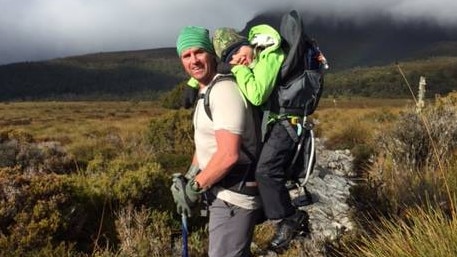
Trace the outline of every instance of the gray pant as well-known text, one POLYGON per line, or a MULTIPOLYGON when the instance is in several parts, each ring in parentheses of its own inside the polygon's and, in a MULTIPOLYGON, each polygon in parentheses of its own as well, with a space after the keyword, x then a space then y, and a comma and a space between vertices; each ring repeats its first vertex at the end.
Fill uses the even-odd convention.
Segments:
POLYGON ((250 246, 252 239, 255 226, 260 214, 260 210, 247 210, 225 202, 219 199, 214 199, 209 207, 209 257, 247 257, 251 256, 250 250, 250 246))

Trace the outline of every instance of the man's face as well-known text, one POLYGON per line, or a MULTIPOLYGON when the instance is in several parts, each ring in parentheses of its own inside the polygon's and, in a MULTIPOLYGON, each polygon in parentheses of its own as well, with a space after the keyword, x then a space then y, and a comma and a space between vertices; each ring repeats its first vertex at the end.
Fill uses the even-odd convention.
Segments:
POLYGON ((216 72, 215 59, 213 55, 200 48, 190 48, 182 52, 181 57, 181 61, 183 66, 185 70, 190 76, 194 78, 202 84, 207 85, 211 81, 214 76, 216 72))

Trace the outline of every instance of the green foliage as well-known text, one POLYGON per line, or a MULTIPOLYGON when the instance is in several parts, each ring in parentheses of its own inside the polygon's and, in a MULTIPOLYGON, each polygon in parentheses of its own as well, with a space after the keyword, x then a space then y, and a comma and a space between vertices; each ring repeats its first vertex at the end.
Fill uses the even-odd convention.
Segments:
MULTIPOLYGON (((336 97, 347 96, 360 96, 386 98, 411 97, 411 94, 401 75, 396 66, 392 65, 386 66, 358 68, 327 74, 325 80, 325 89, 323 93, 325 97, 330 96, 336 97)), ((457 57, 438 57, 429 59, 406 62, 399 65, 405 73, 409 83, 415 85, 418 81, 420 76, 425 76, 427 80, 427 90, 426 97, 433 97, 437 94, 446 94, 456 89, 457 81, 457 57)))
POLYGON ((166 170, 177 172, 175 169, 182 169, 190 163, 194 149, 193 144, 193 130, 191 120, 191 111, 187 110, 174 110, 160 116, 154 117, 151 121, 148 127, 147 138, 157 156, 157 161, 163 165, 166 170))
POLYGON ((67 230, 70 223, 64 218, 72 213, 72 198, 68 191, 69 185, 66 180, 60 176, 53 174, 42 174, 39 176, 31 176, 27 173, 23 173, 16 168, 2 168, 0 171, 0 186, 2 193, 0 200, 0 248, 3 251, 13 253, 20 256, 32 250, 52 244, 57 243, 60 236, 67 230))
POLYGON ((346 247, 350 250, 347 256, 364 257, 389 257, 393 256, 406 257, 426 256, 430 257, 457 256, 457 233, 455 233, 457 226, 457 222, 455 218, 451 218, 441 211, 427 206, 422 208, 413 208, 407 211, 406 217, 402 218, 397 217, 393 220, 389 219, 383 219, 379 227, 373 227, 376 232, 376 236, 369 234, 364 234, 361 239, 351 243, 346 247))
POLYGON ((33 137, 29 134, 21 131, 13 130, 0 131, 0 167, 16 167, 23 171, 35 172, 54 173, 62 174, 63 173, 68 173, 75 170, 76 168, 72 160, 64 151, 59 142, 34 142, 33 137))
POLYGON ((161 103, 162 107, 170 109, 178 109, 183 106, 182 105, 182 98, 183 90, 187 83, 188 82, 184 81, 180 83, 170 91, 162 95, 161 99, 161 103))
MULTIPOLYGON (((169 190, 170 182, 169 174, 173 172, 184 172, 193 154, 191 110, 170 110, 165 113, 154 112, 145 134, 125 134, 116 126, 88 127, 69 149, 58 143, 46 141, 50 136, 36 138, 20 130, 0 130, 0 256, 82 256, 172 256, 180 246, 179 235, 172 239, 171 235, 179 234, 179 222, 169 190)), ((455 194, 457 186, 456 134, 455 121, 457 97, 438 98, 433 106, 426 106, 423 115, 431 123, 429 128, 444 166, 443 177, 433 155, 411 154, 427 152, 417 150, 421 147, 432 147, 419 133, 425 133, 421 125, 421 116, 411 112, 403 112, 400 116, 386 108, 378 112, 357 108, 358 115, 348 111, 332 110, 333 116, 328 117, 319 112, 319 119, 332 121, 333 132, 326 143, 336 149, 349 148, 356 157, 354 163, 366 172, 370 160, 369 173, 366 177, 368 184, 352 188, 353 202, 359 209, 358 217, 373 215, 371 219, 365 221, 359 220, 370 233, 381 233, 369 229, 377 226, 380 214, 391 217, 392 213, 399 214, 401 219, 409 217, 409 206, 421 205, 429 199, 433 207, 439 208, 446 214, 452 213, 453 208, 444 184, 447 180, 451 195, 455 194), (404 164, 408 159, 403 156, 419 156, 421 165, 404 164), (379 128, 382 133, 373 140, 374 128, 379 128), (384 125, 392 122, 392 128, 384 125)), ((201 220, 191 220, 192 232, 189 239, 191 256, 206 256, 208 231, 201 220)), ((292 245, 284 256, 306 255, 307 245, 292 245)), ((269 235, 263 229, 256 237, 256 243, 265 244, 269 235)), ((388 235, 388 240, 397 240, 396 236, 388 235)), ((355 240, 355 245, 369 245, 355 240)), ((350 253, 342 256, 364 256, 350 253)), ((420 225, 417 220, 408 219, 407 224, 411 221, 420 225)), ((441 236, 453 240, 445 232, 441 236)), ((400 230, 406 234, 410 230, 400 230)))
MULTIPOLYGON (((102 53, 66 58, 43 62, 34 62, 20 63, 0 66, 0 101, 57 99, 74 100, 88 99, 95 100, 124 100, 135 99, 146 100, 157 99, 163 92, 174 91, 163 98, 163 105, 169 108, 177 108, 178 90, 175 86, 185 79, 186 75, 173 48, 125 52, 102 53)), ((325 89, 323 93, 325 97, 331 96, 335 97, 348 96, 383 97, 391 98, 408 97, 410 93, 397 69, 394 65, 373 67, 358 67, 347 70, 333 72, 331 69, 326 75, 325 89)), ((457 57, 435 57, 401 63, 401 67, 405 72, 408 79, 413 83, 421 76, 426 76, 428 84, 427 97, 432 97, 436 94, 445 94, 455 89, 457 81, 457 57)), ((449 49, 454 49, 456 45, 448 45, 449 49)), ((441 52, 453 53, 449 50, 441 52)), ((434 56, 432 53, 424 56, 434 56)), ((341 60, 342 63, 349 60, 341 60)))
MULTIPOLYGON (((130 204, 135 208, 146 206, 162 212, 175 209, 169 190, 170 178, 154 160, 154 156, 150 150, 150 146, 141 141, 142 137, 135 139, 122 139, 116 130, 109 130, 109 133, 93 134, 93 153, 87 155, 87 169, 76 172, 76 169, 51 168, 59 165, 44 165, 55 159, 67 160, 67 155, 63 149, 48 142, 38 142, 28 134, 15 131, 5 131, 1 133, 0 151, 11 154, 2 155, 3 166, 0 170, 0 250, 0 257, 4 248, 12 256, 53 256, 49 252, 67 253, 59 256, 75 256, 93 251, 95 245, 97 249, 105 248, 111 251, 118 243, 118 235, 115 229, 116 211, 130 204), (51 151, 47 146, 53 146, 60 151, 51 151), (95 150, 96 146, 103 146, 101 149, 95 150)), ((54 160, 50 163, 60 163, 54 160)))
POLYGON ((69 100, 80 99, 143 99, 150 100, 158 96, 160 92, 167 91, 183 79, 184 75, 175 51, 170 49, 129 52, 105 53, 68 58, 44 62, 34 62, 11 64, 0 67, 0 101, 10 100, 39 99, 65 99, 69 100))
MULTIPOLYGON (((98 166, 105 164, 103 162, 97 163, 99 160, 112 159, 122 153, 118 150, 125 148, 124 143, 122 139, 119 134, 119 130, 114 128, 109 128, 102 131, 96 130, 90 131, 86 133, 86 140, 73 144, 69 150, 73 155, 77 156, 79 166, 84 169, 86 167, 89 172, 97 169, 92 166, 98 166)), ((100 170, 103 170, 102 167, 96 167, 100 170)))

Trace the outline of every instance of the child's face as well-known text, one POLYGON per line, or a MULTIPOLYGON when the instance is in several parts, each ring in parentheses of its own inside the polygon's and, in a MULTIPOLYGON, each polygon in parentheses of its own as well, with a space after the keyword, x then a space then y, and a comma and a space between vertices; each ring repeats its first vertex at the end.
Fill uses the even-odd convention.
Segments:
POLYGON ((253 49, 252 47, 247 45, 244 45, 240 47, 236 53, 232 55, 232 60, 231 58, 230 64, 234 64, 248 65, 252 62, 254 53, 253 54, 253 49))

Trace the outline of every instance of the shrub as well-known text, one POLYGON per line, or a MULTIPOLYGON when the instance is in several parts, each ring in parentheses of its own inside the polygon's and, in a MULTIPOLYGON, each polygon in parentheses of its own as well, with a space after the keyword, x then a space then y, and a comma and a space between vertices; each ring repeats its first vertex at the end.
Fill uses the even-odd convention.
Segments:
POLYGON ((1 168, 0 173, 0 248, 3 251, 21 255, 38 248, 44 247, 50 244, 56 244, 60 238, 59 235, 64 235, 69 225, 68 220, 65 218, 72 213, 72 198, 68 191, 69 186, 66 180, 60 176, 53 174, 42 174, 39 176, 32 176, 22 172, 16 168, 1 168))
POLYGON ((161 102, 161 106, 165 108, 172 109, 179 109, 182 105, 182 97, 183 91, 185 86, 187 86, 187 81, 184 81, 178 84, 178 85, 168 92, 163 94, 160 100, 161 102))
POLYGON ((329 137, 325 142, 326 147, 333 150, 340 149, 349 149, 354 156, 353 165, 354 172, 358 173, 362 173, 369 165, 369 161, 372 156, 374 152, 373 140, 372 138, 374 133, 372 128, 366 124, 361 121, 353 121, 345 124, 341 128, 329 136, 329 137))
POLYGON ((171 227, 170 213, 142 208, 138 210, 134 209, 131 205, 120 210, 117 215, 116 224, 116 229, 118 233, 120 242, 119 252, 119 256, 172 256, 171 227))
POLYGON ((174 110, 160 116, 154 117, 151 121, 148 127, 147 138, 152 147, 154 152, 157 156, 157 161, 164 166, 165 170, 172 170, 176 172, 185 167, 190 163, 194 149, 193 142, 193 130, 191 120, 191 111, 187 110, 174 110))
POLYGON ((457 106, 451 103, 445 104, 442 103, 425 109, 423 113, 419 114, 411 111, 403 113, 399 118, 392 130, 387 133, 381 133, 379 137, 380 146, 388 156, 392 158, 393 163, 397 168, 409 170, 434 169, 439 168, 440 162, 444 161, 457 150, 457 106))
POLYGON ((61 174, 70 173, 76 170, 76 167, 72 159, 64 150, 59 142, 35 142, 32 136, 24 132, 13 130, 1 132, 0 149, 0 167, 18 167, 22 172, 54 173, 61 174))
POLYGON ((427 107, 420 115, 412 110, 403 112, 390 129, 381 130, 376 139, 379 144, 374 162, 369 171, 367 185, 373 192, 371 202, 378 202, 383 203, 378 210, 381 213, 391 213, 400 214, 410 206, 423 206, 427 203, 441 208, 445 207, 451 211, 450 205, 451 197, 455 192, 455 169, 457 146, 457 106, 449 100, 441 99, 436 104, 427 107))

